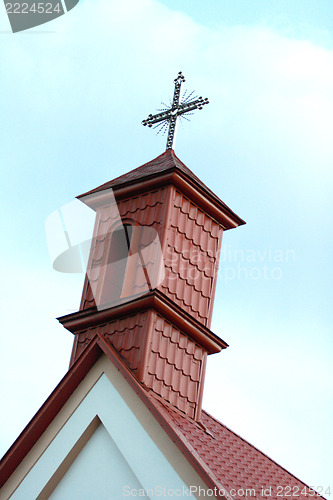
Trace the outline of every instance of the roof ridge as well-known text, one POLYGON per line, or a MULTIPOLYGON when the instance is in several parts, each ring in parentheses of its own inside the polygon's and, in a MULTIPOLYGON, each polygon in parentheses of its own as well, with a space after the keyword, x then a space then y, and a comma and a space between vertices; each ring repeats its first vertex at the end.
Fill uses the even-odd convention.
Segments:
POLYGON ((175 159, 176 158, 182 166, 188 169, 175 154, 173 150, 169 149, 164 152, 153 159, 148 161, 141 165, 111 180, 106 182, 95 188, 78 196, 77 198, 80 198, 98 191, 102 191, 114 186, 117 185, 117 181, 121 181, 121 183, 125 183, 130 174, 135 176, 138 171, 142 170, 151 164, 159 165, 163 163, 164 157, 170 156, 169 161, 173 161, 175 167, 177 167, 175 159))
MULTIPOLYGON (((159 163, 162 162, 158 159, 160 159, 170 153, 170 152, 174 154, 174 151, 172 150, 167 150, 161 154, 154 159, 147 162, 137 167, 130 171, 130 173, 133 173, 139 170, 153 162, 159 163)), ((112 182, 115 182, 122 177, 127 174, 123 174, 119 176, 112 180, 112 182)), ((104 184, 109 184, 110 181, 106 183, 104 184)))

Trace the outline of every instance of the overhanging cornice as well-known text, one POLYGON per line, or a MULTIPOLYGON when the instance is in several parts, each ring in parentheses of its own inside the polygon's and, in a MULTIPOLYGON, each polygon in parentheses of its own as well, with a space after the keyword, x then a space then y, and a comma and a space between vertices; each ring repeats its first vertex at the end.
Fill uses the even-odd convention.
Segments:
POLYGON ((208 354, 216 353, 227 347, 228 344, 182 309, 170 300, 168 297, 158 290, 155 290, 147 294, 125 303, 99 311, 95 308, 86 309, 64 316, 57 318, 63 326, 74 334, 92 327, 96 326, 124 317, 142 312, 150 309, 154 310, 168 321, 185 333, 198 344, 207 350, 208 354))
POLYGON ((186 196, 219 223, 226 230, 235 228, 246 223, 209 189, 194 176, 190 175, 175 164, 161 171, 157 170, 155 172, 132 179, 115 181, 106 185, 79 196, 77 197, 94 210, 110 201, 110 187, 112 189, 117 201, 142 194, 169 185, 173 185, 177 188, 186 196))

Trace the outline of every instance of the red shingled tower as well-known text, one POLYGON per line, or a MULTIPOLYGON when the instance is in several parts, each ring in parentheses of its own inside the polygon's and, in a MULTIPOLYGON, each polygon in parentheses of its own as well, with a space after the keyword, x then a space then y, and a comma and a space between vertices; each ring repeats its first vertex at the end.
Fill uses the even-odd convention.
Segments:
MULTIPOLYGON (((158 287, 138 297, 97 311, 91 287, 86 279, 79 312, 60 318, 61 323, 75 335, 71 364, 75 361, 97 333, 101 334, 115 349, 144 386, 155 394, 195 420, 200 420, 202 394, 207 354, 215 353, 226 347, 226 343, 209 330, 211 321, 218 268, 218 261, 223 231, 245 224, 178 159, 173 150, 168 150, 150 162, 81 196, 89 196, 96 211, 96 219, 111 227, 107 230, 112 234, 112 218, 108 213, 108 205, 103 196, 111 187, 117 202, 119 213, 124 224, 154 227, 159 236, 164 261, 165 277, 158 287)), ((97 223, 94 237, 97 242, 92 251, 92 260, 105 260, 109 254, 112 237, 100 239, 98 230, 102 225, 97 223)), ((106 283, 114 278, 110 275, 103 286, 111 286, 106 283)))
MULTIPOLYGON (((232 500, 248 498, 279 500, 292 494, 300 498, 324 498, 246 441, 201 409, 201 402, 207 354, 215 353, 226 347, 226 343, 209 330, 217 275, 219 252, 223 231, 245 223, 220 200, 177 158, 171 149, 154 160, 84 195, 82 199, 96 211, 96 224, 90 255, 92 274, 84 285, 80 311, 60 318, 60 322, 75 335, 70 369, 0 462, 0 497, 6 499, 49 498, 53 491, 61 495, 54 498, 78 498, 77 489, 83 483, 84 498, 120 498, 124 487, 136 476, 139 487, 145 484, 148 492, 156 485, 167 488, 194 487, 204 496, 232 500), (129 265, 118 265, 120 252, 113 238, 126 234, 127 251, 132 250, 133 228, 139 227, 156 229, 164 258, 165 276, 146 289, 135 267, 136 252, 129 265), (109 201, 110 187, 113 191, 119 210, 115 224, 109 201), (96 486, 103 488, 104 495, 99 496, 96 486), (110 267, 101 265, 110 261, 117 264, 110 267)), ((148 259, 145 263, 148 278, 155 263, 148 259)))

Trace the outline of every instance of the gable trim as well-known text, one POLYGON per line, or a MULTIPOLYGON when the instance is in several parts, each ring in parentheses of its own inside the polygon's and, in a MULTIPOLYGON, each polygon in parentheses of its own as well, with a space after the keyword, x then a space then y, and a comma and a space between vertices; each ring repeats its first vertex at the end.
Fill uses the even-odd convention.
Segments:
POLYGON ((0 463, 0 488, 1 488, 38 440, 57 414, 100 356, 102 352, 96 340, 91 343, 91 347, 84 352, 73 366, 73 369, 69 370, 51 394, 3 457, 0 463))
MULTIPOLYGON (((114 349, 97 333, 87 349, 82 353, 40 409, 19 436, 0 462, 0 488, 4 485, 42 435, 75 390, 102 354, 104 353, 128 383, 160 425, 207 487, 213 489, 217 487, 222 489, 221 484, 215 480, 206 464, 202 461, 190 444, 172 425, 168 420, 166 411, 161 411, 160 405, 156 399, 144 389, 127 367, 119 358, 114 349)), ((223 498, 233 500, 227 493, 223 498)), ((224 492, 228 490, 223 487, 224 492)))
POLYGON ((37 500, 47 500, 54 490, 58 485, 67 472, 70 467, 81 451, 97 429, 101 422, 97 414, 94 419, 90 423, 85 430, 61 464, 54 473, 36 499, 37 500))

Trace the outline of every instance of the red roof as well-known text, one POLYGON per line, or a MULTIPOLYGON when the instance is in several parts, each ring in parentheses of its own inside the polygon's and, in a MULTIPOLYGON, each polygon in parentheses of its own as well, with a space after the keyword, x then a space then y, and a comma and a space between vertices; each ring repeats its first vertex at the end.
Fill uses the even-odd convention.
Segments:
POLYGON ((284 494, 278 496, 278 487, 284 488, 289 487, 294 491, 299 487, 299 498, 314 497, 323 498, 260 451, 205 412, 202 412, 202 421, 199 423, 183 415, 172 407, 163 402, 142 387, 134 375, 122 361, 114 350, 98 333, 95 338, 76 361, 50 396, 2 459, 0 465, 0 487, 4 484, 54 418, 102 353, 104 353, 122 374, 201 477, 210 489, 217 488, 214 496, 237 500, 244 499, 243 490, 253 489, 257 495, 246 495, 255 498, 279 499, 284 498, 284 494), (272 493, 266 497, 262 493, 262 487, 272 487, 272 493))
POLYGON ((299 498, 314 496, 322 498, 301 481, 263 453, 206 412, 202 410, 201 419, 201 425, 177 412, 158 401, 156 404, 171 428, 176 432, 178 436, 210 477, 217 489, 224 489, 235 499, 255 496, 248 491, 253 489, 256 498, 279 499, 286 497, 290 487, 291 493, 296 492, 299 498), (262 489, 271 488, 269 495, 264 495, 262 489), (248 490, 247 495, 241 492, 248 490))
POLYGON ((80 196, 83 196, 107 189, 117 187, 128 183, 132 183, 137 180, 150 177, 155 175, 159 175, 167 170, 176 168, 194 181, 199 185, 216 197, 216 196, 183 162, 177 157, 172 149, 169 149, 154 159, 131 171, 103 184, 100 186, 80 196))

